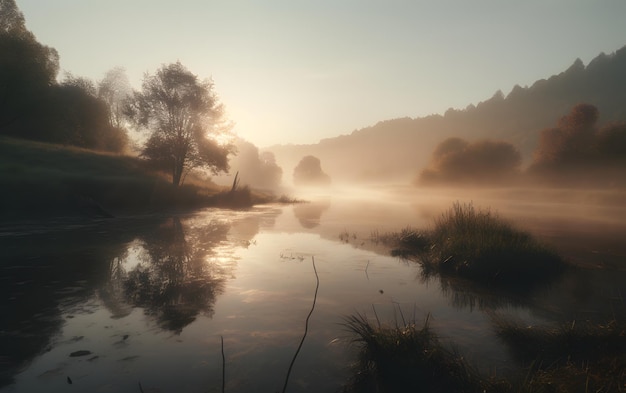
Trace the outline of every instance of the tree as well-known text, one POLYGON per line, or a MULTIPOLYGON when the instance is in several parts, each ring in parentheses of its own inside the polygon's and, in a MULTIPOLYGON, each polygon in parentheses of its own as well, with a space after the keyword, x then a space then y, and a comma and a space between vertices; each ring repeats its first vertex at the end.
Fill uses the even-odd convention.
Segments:
POLYGON ((556 127, 545 129, 541 132, 539 143, 535 153, 534 160, 531 166, 531 171, 575 165, 588 163, 594 159, 596 155, 594 148, 596 136, 595 126, 599 117, 599 111, 595 106, 588 104, 578 104, 572 108, 569 114, 560 119, 556 127))
POLYGON ((33 138, 37 137, 36 133, 43 128, 40 119, 40 112, 47 104, 49 88, 55 84, 59 65, 58 53, 53 49, 39 43, 31 32, 26 29, 23 15, 16 5, 14 0, 0 0, 0 134, 5 134, 22 137, 33 138))
POLYGON ((98 83, 97 92, 98 97, 107 104, 109 111, 109 126, 121 129, 125 129, 125 120, 124 109, 131 97, 132 93, 132 89, 125 72, 124 68, 120 67, 115 67, 107 72, 102 80, 98 83))
POLYGON ((237 156, 230 159, 230 167, 234 170, 238 171, 243 182, 252 187, 264 189, 275 189, 280 186, 282 177, 282 169, 277 165, 274 154, 270 152, 260 152, 257 146, 241 138, 237 138, 234 143, 237 150, 237 156))
POLYGON ((494 183, 499 184, 513 180, 518 173, 521 162, 521 155, 512 145, 506 142, 486 140, 471 143, 459 138, 449 138, 438 145, 434 153, 429 167, 423 170, 417 180, 417 184, 448 183, 475 183, 479 184, 494 183))
POLYGON ((126 132, 123 128, 115 127, 109 124, 109 110, 105 102, 97 97, 95 85, 91 80, 81 77, 76 77, 68 73, 62 83, 51 88, 51 98, 46 108, 47 136, 40 138, 51 142, 68 144, 92 149, 116 152, 121 152, 126 148, 128 140, 126 132))
POLYGON ((331 181, 329 176, 323 172, 319 158, 311 155, 303 157, 294 170, 293 179, 294 177, 294 184, 299 185, 321 185, 319 186, 329 185, 331 181))
POLYGON ((170 171, 173 185, 178 186, 188 171, 200 167, 211 170, 214 174, 228 170, 228 156, 233 150, 230 145, 222 146, 213 138, 226 130, 222 126, 223 109, 213 90, 213 84, 210 80, 200 81, 197 76, 188 71, 179 61, 168 65, 163 65, 154 75, 146 74, 142 86, 142 91, 134 93, 134 101, 127 113, 139 126, 149 130, 149 136, 142 153, 156 168, 170 171))

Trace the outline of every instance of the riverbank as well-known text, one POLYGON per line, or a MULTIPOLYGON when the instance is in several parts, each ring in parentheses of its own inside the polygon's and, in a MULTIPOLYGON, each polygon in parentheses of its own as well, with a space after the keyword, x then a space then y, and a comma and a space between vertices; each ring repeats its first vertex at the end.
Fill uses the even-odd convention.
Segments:
POLYGON ((61 217, 79 219, 110 218, 122 215, 147 214, 161 211, 184 210, 206 207, 246 208, 258 203, 270 202, 274 196, 254 191, 245 186, 233 190, 216 185, 209 180, 189 177, 182 186, 174 187, 164 175, 150 170, 144 161, 136 157, 104 153, 72 147, 6 138, 0 138, 0 178, 5 191, 0 194, 0 214, 4 221, 22 221, 43 220, 61 217))

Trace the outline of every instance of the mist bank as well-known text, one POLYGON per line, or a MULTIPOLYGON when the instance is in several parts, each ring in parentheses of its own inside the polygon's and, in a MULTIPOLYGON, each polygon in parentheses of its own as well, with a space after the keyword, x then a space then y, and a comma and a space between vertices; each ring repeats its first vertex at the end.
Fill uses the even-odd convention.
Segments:
POLYGON ((508 94, 498 91, 490 98, 475 105, 471 104, 464 109, 450 109, 444 113, 418 118, 409 117, 382 121, 375 125, 354 131, 350 134, 322 140, 318 144, 304 145, 280 145, 268 147, 265 151, 273 153, 277 163, 288 177, 303 156, 312 155, 319 158, 322 164, 333 181, 368 182, 411 182, 418 171, 426 167, 433 151, 438 144, 450 137, 457 137, 469 140, 491 139, 510 143, 520 151, 523 165, 528 165, 539 141, 541 130, 552 126, 576 104, 587 103, 595 106, 601 114, 600 127, 612 122, 626 120, 626 71, 626 46, 609 55, 602 53, 585 66, 579 58, 564 72, 536 82, 530 86, 515 86, 508 94))

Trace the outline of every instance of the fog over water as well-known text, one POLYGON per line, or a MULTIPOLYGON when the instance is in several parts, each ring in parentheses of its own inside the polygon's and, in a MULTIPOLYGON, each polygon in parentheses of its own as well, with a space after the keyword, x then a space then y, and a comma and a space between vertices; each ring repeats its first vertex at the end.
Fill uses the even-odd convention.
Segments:
POLYGON ((218 391, 221 384, 221 359, 220 336, 224 338, 227 392, 246 392, 253 388, 273 392, 283 384, 287 368, 303 331, 304 320, 311 304, 316 283, 311 261, 314 256, 321 284, 307 338, 294 367, 289 392, 334 391, 349 379, 356 353, 341 322, 348 315, 358 312, 390 322, 409 316, 419 321, 431 314, 432 326, 445 342, 453 344, 482 371, 503 373, 519 369, 505 345, 493 336, 493 315, 512 316, 528 323, 553 324, 579 318, 603 321, 613 315, 626 315, 624 300, 626 212, 621 191, 595 191, 504 189, 478 191, 466 189, 429 190, 406 187, 351 188, 335 186, 301 195, 310 202, 291 205, 266 205, 242 212, 210 209, 187 215, 125 219, 39 233, 4 230, 0 239, 9 261, 2 271, 3 311, 16 317, 3 323, 3 348, 9 348, 1 392, 67 391, 67 376, 82 389, 135 392, 139 380, 146 391, 218 391), (372 234, 399 230, 407 226, 426 228, 456 201, 492 211, 534 235, 583 269, 568 274, 550 288, 522 297, 478 288, 460 280, 438 277, 424 278, 418 265, 389 256, 388 248, 372 240, 372 234))

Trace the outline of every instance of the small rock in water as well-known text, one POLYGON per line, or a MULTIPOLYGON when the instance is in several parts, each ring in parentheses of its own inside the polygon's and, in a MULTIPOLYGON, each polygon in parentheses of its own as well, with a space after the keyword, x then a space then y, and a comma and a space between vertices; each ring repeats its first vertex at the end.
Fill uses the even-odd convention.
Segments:
POLYGON ((80 350, 78 351, 72 352, 70 355, 70 357, 79 357, 89 355, 93 352, 86 350, 80 350))

